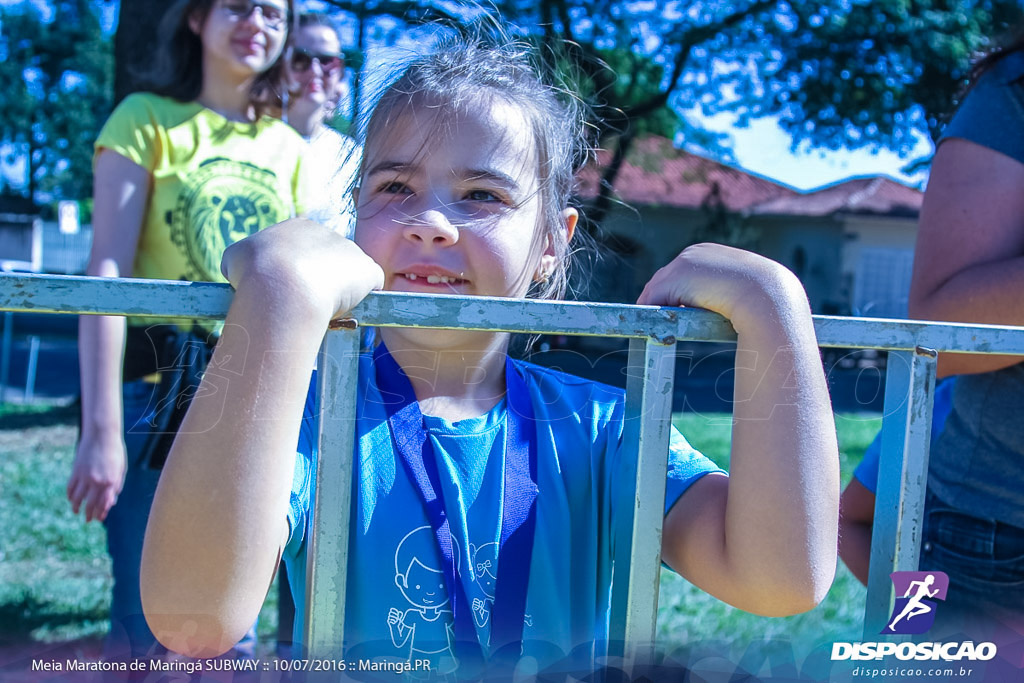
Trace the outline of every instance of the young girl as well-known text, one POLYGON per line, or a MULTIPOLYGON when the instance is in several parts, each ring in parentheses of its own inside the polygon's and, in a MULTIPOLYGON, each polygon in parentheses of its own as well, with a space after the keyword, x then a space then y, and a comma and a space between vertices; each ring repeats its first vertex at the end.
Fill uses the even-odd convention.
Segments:
MULTIPOLYGON (((281 121, 260 116, 262 102, 254 95, 281 81, 279 58, 287 39, 292 0, 181 0, 166 10, 149 91, 130 95, 114 111, 96 140, 93 239, 88 275, 221 281, 220 260, 226 245, 295 214, 297 180, 304 144, 297 134, 281 121)), ((155 642, 143 618, 138 585, 142 542, 153 493, 171 442, 220 328, 188 321, 129 320, 127 330, 123 318, 83 316, 80 329, 82 431, 66 493, 76 513, 82 507, 87 519, 105 521, 114 577, 110 655, 144 656, 155 642), (126 636, 131 651, 122 649, 126 636)))
MULTIPOLYGON (((274 227, 227 250, 222 268, 237 291, 213 363, 174 446, 156 497, 143 560, 144 606, 155 633, 197 657, 221 652, 252 622, 282 554, 289 563, 294 594, 302 598, 314 427, 306 389, 327 321, 349 310, 373 289, 514 297, 556 294, 565 284, 564 262, 578 217, 569 204, 580 128, 571 109, 537 79, 522 48, 455 43, 417 61, 385 92, 367 126, 354 243, 305 220, 274 227)), ((464 674, 466 659, 510 649, 545 662, 607 636, 616 488, 623 429, 622 392, 507 358, 507 334, 396 328, 379 330, 379 345, 360 360, 357 462, 344 642, 350 656, 388 661, 427 660, 434 674, 464 674)), ((654 276, 639 304, 706 307, 729 317, 739 334, 731 478, 674 435, 671 448, 663 542, 664 561, 703 589, 745 610, 771 616, 811 609, 830 586, 836 559, 838 460, 829 401, 805 295, 793 274, 762 257, 714 244, 688 249, 654 276)))

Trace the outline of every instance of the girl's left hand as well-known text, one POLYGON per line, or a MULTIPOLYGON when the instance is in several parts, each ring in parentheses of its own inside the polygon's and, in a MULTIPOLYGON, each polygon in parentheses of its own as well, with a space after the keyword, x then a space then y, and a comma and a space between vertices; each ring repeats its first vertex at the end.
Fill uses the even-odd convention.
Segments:
POLYGON ((793 273, 777 262, 747 251, 712 243, 689 246, 671 262, 656 272, 644 289, 636 303, 644 305, 704 307, 729 319, 737 331, 764 323, 766 315, 775 316, 797 304, 801 309, 807 309, 806 295, 799 281, 793 273))

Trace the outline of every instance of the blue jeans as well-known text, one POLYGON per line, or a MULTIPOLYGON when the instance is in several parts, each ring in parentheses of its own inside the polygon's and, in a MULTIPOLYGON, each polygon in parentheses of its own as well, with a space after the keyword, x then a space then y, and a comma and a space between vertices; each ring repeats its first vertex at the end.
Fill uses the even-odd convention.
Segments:
POLYGON ((926 499, 920 565, 921 571, 932 570, 944 571, 950 578, 947 598, 937 611, 937 623, 941 617, 946 626, 954 629, 965 628, 994 619, 1021 621, 1024 617, 1024 529, 954 508, 929 492, 926 499))
MULTIPOLYGON (((124 384, 123 392, 125 435, 128 466, 124 485, 116 503, 110 510, 104 523, 107 531, 107 549, 112 561, 113 585, 111 605, 111 627, 105 646, 105 655, 112 658, 139 658, 160 655, 167 651, 156 641, 143 616, 140 592, 140 575, 142 546, 153 498, 160 475, 160 470, 150 468, 140 461, 140 452, 149 433, 139 423, 153 401, 157 385, 139 380, 124 384)), ((256 640, 256 624, 250 630, 235 648, 235 656, 252 656, 256 640)))

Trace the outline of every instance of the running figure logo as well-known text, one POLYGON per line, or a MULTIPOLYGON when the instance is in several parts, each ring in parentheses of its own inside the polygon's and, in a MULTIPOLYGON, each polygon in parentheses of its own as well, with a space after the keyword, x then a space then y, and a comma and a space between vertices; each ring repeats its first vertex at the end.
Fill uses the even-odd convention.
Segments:
POLYGON ((903 571, 890 574, 897 595, 889 622, 881 634, 921 634, 930 629, 934 622, 937 605, 936 600, 945 600, 947 594, 949 579, 945 573, 938 571, 922 572, 903 571))

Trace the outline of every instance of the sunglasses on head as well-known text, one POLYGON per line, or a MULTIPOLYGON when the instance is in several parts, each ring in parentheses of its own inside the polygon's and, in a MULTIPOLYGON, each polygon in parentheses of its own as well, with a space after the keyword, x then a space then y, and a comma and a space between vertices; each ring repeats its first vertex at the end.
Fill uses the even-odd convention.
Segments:
POLYGON ((330 74, 343 68, 344 60, 340 55, 314 53, 301 48, 293 48, 290 60, 290 64, 293 70, 300 72, 305 72, 311 68, 314 61, 320 65, 321 71, 325 74, 330 74))

